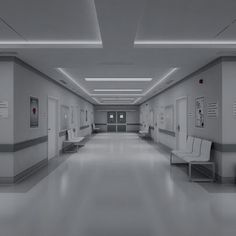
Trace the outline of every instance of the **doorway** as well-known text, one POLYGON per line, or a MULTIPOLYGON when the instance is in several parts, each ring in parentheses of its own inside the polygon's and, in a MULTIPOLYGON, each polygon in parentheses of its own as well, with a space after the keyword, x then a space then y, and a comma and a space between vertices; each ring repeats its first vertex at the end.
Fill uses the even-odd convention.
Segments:
POLYGON ((176 100, 176 145, 177 149, 183 150, 186 148, 187 132, 187 97, 181 97, 176 100))
POLYGON ((109 111, 108 113, 107 111, 107 132, 126 132, 126 112, 122 111, 116 111, 118 112, 113 111, 109 111))
POLYGON ((48 158, 49 160, 54 157, 58 154, 58 141, 57 137, 58 125, 58 100, 55 98, 53 98, 49 97, 48 100, 48 158))

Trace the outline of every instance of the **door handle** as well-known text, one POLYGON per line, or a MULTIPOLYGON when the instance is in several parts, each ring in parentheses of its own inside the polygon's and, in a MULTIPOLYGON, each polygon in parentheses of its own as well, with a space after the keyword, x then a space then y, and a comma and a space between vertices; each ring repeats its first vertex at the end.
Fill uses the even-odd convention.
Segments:
POLYGON ((177 125, 177 130, 179 133, 180 129, 180 125, 177 125))

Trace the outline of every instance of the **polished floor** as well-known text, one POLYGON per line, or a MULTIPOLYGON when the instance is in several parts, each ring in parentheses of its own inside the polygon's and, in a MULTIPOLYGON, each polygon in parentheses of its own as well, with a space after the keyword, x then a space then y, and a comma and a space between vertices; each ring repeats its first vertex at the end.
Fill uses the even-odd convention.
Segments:
POLYGON ((201 184, 188 182, 185 169, 175 166, 170 166, 167 153, 156 145, 141 139, 135 134, 114 134, 100 134, 93 136, 79 152, 61 159, 53 167, 42 170, 30 178, 14 186, 0 186, 0 236, 173 236, 219 236, 236 235, 236 186, 223 186, 215 184, 201 184))

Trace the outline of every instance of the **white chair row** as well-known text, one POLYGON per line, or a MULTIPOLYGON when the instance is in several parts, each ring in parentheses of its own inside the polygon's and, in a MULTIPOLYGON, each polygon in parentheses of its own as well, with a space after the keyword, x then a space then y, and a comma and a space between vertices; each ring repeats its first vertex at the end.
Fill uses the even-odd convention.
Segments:
POLYGON ((212 161, 210 161, 210 157, 212 142, 207 140, 202 139, 193 137, 192 136, 188 136, 185 150, 173 150, 170 155, 170 164, 176 164, 174 163, 173 162, 173 158, 174 156, 182 160, 186 163, 188 163, 189 168, 188 172, 190 181, 214 181, 215 179, 215 163, 212 161), (210 178, 192 178, 192 166, 195 165, 211 165, 212 169, 212 177, 210 178))
POLYGON ((93 133, 98 133, 100 130, 100 128, 96 127, 94 123, 92 125, 92 129, 93 133))
POLYGON ((70 130, 67 130, 67 140, 63 141, 63 152, 77 152, 79 148, 80 147, 84 145, 81 143, 84 139, 84 137, 75 137, 74 133, 72 129, 68 129, 70 130), (74 146, 76 148, 75 151, 68 148, 69 145, 70 147, 70 145, 74 146))
POLYGON ((139 131, 139 136, 142 137, 146 137, 150 135, 150 128, 148 125, 144 127, 144 129, 139 131))

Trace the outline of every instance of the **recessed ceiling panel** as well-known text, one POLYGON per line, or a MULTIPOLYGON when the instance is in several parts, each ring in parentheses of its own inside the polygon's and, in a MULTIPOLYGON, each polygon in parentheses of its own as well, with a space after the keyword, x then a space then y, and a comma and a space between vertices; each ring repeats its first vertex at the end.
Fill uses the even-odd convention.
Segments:
MULTIPOLYGON (((26 0, 7 0, 0 6, 0 16, 27 40, 34 41, 50 41, 56 40, 60 41, 65 40, 98 41, 101 40, 100 32, 94 1, 92 0, 42 0, 38 1, 26 0)), ((5 39, 0 36, 0 40, 5 39)))
MULTIPOLYGON (((136 37, 136 41, 143 40, 212 40, 216 40, 216 35, 223 27, 231 22, 235 19, 236 15, 235 11, 236 7, 236 1, 228 0, 224 1, 220 0, 180 0, 176 1, 170 0, 148 0, 139 24, 136 37)), ((232 38, 236 40, 236 35, 232 38)))

